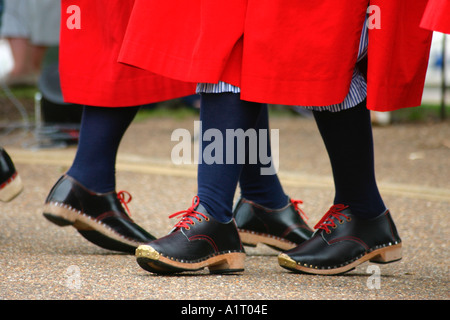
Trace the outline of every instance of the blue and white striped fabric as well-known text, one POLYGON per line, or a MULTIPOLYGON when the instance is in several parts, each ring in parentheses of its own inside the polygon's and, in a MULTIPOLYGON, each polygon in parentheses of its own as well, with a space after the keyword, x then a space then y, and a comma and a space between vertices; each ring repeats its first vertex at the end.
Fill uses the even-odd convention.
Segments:
POLYGON ((240 88, 232 85, 225 82, 220 81, 217 83, 198 83, 196 89, 197 93, 222 93, 227 92, 236 93, 240 93, 240 88))
MULTIPOLYGON (((367 86, 366 81, 362 73, 356 68, 355 68, 349 90, 348 94, 342 103, 328 106, 295 106, 317 111, 327 111, 336 112, 348 109, 361 103, 367 97, 367 86)), ((197 93, 224 93, 222 92, 240 93, 240 88, 221 81, 214 84, 210 83, 201 83, 197 84, 197 93)), ((368 39, 368 29, 365 22, 361 36, 357 61, 359 61, 365 57, 367 53, 368 39)))

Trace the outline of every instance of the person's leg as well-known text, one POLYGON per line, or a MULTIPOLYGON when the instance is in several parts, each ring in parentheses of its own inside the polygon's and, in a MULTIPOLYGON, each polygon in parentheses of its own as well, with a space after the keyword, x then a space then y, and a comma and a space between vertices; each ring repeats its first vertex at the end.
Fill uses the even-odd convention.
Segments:
POLYGON ((6 0, 4 6, 4 11, 2 19, 1 36, 8 40, 13 60, 13 68, 7 75, 4 80, 6 84, 11 86, 18 85, 36 85, 37 81, 37 74, 34 72, 31 61, 31 51, 30 38, 31 34, 29 1, 21 0, 6 0))
POLYGON ((30 46, 28 38, 9 38, 8 40, 11 51, 14 64, 12 69, 8 75, 12 77, 16 77, 27 74, 31 72, 30 53, 30 46))
POLYGON ((134 118, 139 107, 108 108, 85 106, 81 123, 79 144, 75 158, 68 172, 60 178, 51 190, 45 202, 43 213, 48 220, 60 226, 73 225, 81 235, 91 242, 103 248, 130 253, 134 253, 136 248, 141 244, 148 243, 156 238, 143 229, 130 218, 127 205, 131 198, 129 194, 125 192, 116 193, 115 173, 116 157, 120 142, 131 122, 134 118))
POLYGON ((374 150, 370 114, 364 103, 350 109, 336 113, 315 111, 314 115, 330 158, 335 184, 335 195, 334 204, 319 222, 314 226, 317 230, 310 239, 297 247, 283 253, 278 257, 280 266, 298 272, 327 275, 344 273, 353 269, 360 264, 366 261, 371 261, 377 263, 387 263, 400 260, 402 256, 402 244, 389 210, 385 207, 377 187, 374 169, 374 150))
POLYGON ((40 73, 42 69, 42 67, 48 48, 47 46, 37 45, 32 45, 30 51, 31 49, 31 57, 30 57, 32 72, 36 73, 40 73))
POLYGON ((292 248, 310 238, 312 231, 308 226, 305 220, 306 216, 299 206, 303 201, 290 199, 284 192, 276 171, 271 174, 264 174, 261 169, 273 166, 272 159, 267 164, 263 164, 260 156, 272 158, 272 150, 269 132, 269 118, 267 105, 264 104, 256 126, 256 131, 266 130, 267 135, 259 135, 260 139, 267 138, 263 143, 268 149, 261 154, 258 146, 258 155, 256 164, 246 163, 242 170, 239 181, 241 196, 233 211, 242 241, 246 245, 255 246, 260 242, 279 250, 286 250, 292 248))
POLYGON ((200 117, 202 128, 200 141, 202 145, 198 168, 198 190, 191 207, 186 210, 175 213, 171 217, 182 215, 181 219, 167 236, 138 247, 136 251, 137 261, 142 268, 150 272, 159 273, 168 273, 199 270, 208 267, 211 273, 240 272, 244 270, 245 253, 234 221, 232 217, 232 208, 234 196, 243 164, 236 161, 239 156, 245 156, 246 151, 238 148, 239 138, 236 142, 230 135, 240 131, 241 139, 245 131, 254 128, 261 109, 261 105, 240 100, 240 95, 233 93, 208 94, 202 94, 200 117), (242 154, 237 154, 238 149, 242 154))
MULTIPOLYGON (((224 222, 229 221, 232 217, 232 212, 233 201, 238 181, 244 164, 238 162, 238 153, 240 150, 238 147, 239 139, 235 140, 227 136, 231 132, 237 132, 236 129, 242 129, 244 133, 249 129, 254 129, 256 123, 261 111, 261 104, 248 102, 240 100, 240 95, 232 93, 222 93, 218 94, 203 94, 200 112, 200 118, 202 126, 202 134, 203 140, 208 139, 208 133, 216 133, 223 138, 221 143, 212 139, 212 141, 202 141, 201 158, 201 162, 198 167, 198 194, 200 201, 212 216, 218 220, 224 222), (228 158, 230 152, 234 152, 234 157, 228 158), (212 159, 211 156, 217 155, 216 151, 221 155, 212 159), (211 152, 213 146, 219 147, 211 152), (232 150, 230 146, 234 146, 232 150)), ((247 144, 245 150, 249 150, 247 144)))
POLYGON ((353 214, 366 218, 371 218, 382 214, 386 209, 378 189, 375 176, 374 161, 374 151, 370 113, 366 106, 365 101, 357 106, 340 112, 314 111, 314 116, 328 153, 331 164, 335 186, 335 195, 334 204, 344 204, 349 206, 352 210, 353 214))
POLYGON ((284 192, 283 188, 275 171, 271 174, 264 174, 261 169, 270 167, 273 164, 269 125, 268 108, 266 104, 263 103, 261 113, 256 124, 255 129, 259 134, 263 129, 267 133, 265 136, 259 135, 260 139, 267 138, 261 143, 267 147, 267 150, 264 155, 261 155, 260 145, 261 141, 254 147, 257 152, 256 163, 245 163, 242 170, 239 181, 241 197, 256 203, 262 206, 273 209, 279 209, 285 207, 289 201, 288 197, 284 192), (262 164, 261 160, 261 156, 266 157, 271 159, 268 164, 262 164))
POLYGON ((116 157, 121 140, 140 107, 109 108, 85 106, 84 108, 81 122, 80 135, 76 156, 67 174, 76 180, 88 189, 97 193, 107 193, 115 190, 115 175, 116 157))

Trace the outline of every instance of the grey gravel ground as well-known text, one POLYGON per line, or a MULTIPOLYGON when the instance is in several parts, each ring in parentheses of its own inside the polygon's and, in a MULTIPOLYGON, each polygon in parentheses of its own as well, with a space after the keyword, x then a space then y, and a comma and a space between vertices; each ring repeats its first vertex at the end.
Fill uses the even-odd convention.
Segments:
MULTIPOLYGON (((294 274, 278 266, 276 251, 264 246, 247 249, 246 272, 238 275, 210 275, 207 271, 170 276, 160 276, 147 273, 138 266, 133 256, 114 253, 97 247, 84 240, 73 228, 59 228, 42 218, 41 207, 50 188, 71 163, 76 148, 33 150, 22 145, 33 141, 33 135, 1 137, 1 143, 13 158, 25 184, 25 188, 21 195, 9 203, 0 203, 0 300, 107 300, 112 299, 191 300, 304 300, 345 300, 446 300, 450 298, 449 279, 450 147, 450 127, 448 121, 443 123, 401 124, 374 128, 377 176, 386 203, 391 210, 404 244, 404 258, 399 262, 386 265, 364 264, 342 276, 315 276, 294 274)), ((142 226, 158 237, 166 234, 176 221, 168 219, 168 214, 188 208, 196 189, 196 165, 174 166, 170 160, 170 153, 175 143, 169 138, 175 128, 193 129, 193 117, 183 119, 153 118, 134 123, 124 137, 118 160, 117 188, 129 191, 134 197, 129 205, 134 219, 142 226)), ((303 208, 309 217, 309 224, 314 225, 330 206, 333 196, 333 186, 328 158, 313 120, 299 117, 274 117, 271 126, 280 130, 280 177, 289 196, 304 200, 303 208)))

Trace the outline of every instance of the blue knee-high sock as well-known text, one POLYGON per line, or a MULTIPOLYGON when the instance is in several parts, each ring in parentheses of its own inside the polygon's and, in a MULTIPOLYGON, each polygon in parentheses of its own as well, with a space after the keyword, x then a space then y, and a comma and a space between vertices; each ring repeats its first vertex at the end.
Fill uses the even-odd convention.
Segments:
POLYGON ((315 119, 324 142, 330 159, 334 179, 335 189, 335 195, 334 204, 339 203, 349 205, 355 215, 367 218, 375 217, 385 211, 386 209, 376 183, 374 164, 374 150, 370 112, 366 107, 365 101, 356 107, 343 111, 334 113, 325 111, 321 112, 313 112, 315 119))
MULTIPOLYGON (((258 153, 256 164, 246 163, 243 168, 240 177, 239 183, 241 191, 241 196, 246 199, 268 208, 275 209, 279 209, 285 206, 288 202, 288 198, 283 189, 276 172, 272 174, 262 174, 261 168, 269 168, 273 164, 270 136, 268 112, 268 108, 266 104, 263 104, 259 118, 255 127, 256 131, 265 130, 267 133, 265 143, 267 150, 266 154, 260 154, 259 143, 257 151, 258 153), (262 164, 261 157, 267 157, 272 159, 268 164, 262 164)), ((263 139, 261 135, 259 139, 263 139)))
POLYGON ((202 135, 201 162, 198 166, 198 195, 201 203, 216 220, 223 222, 228 222, 232 217, 232 209, 234 196, 243 165, 239 163, 237 157, 238 153, 237 142, 231 139, 227 139, 227 133, 236 129, 241 129, 245 132, 249 129, 254 129, 261 110, 261 104, 248 102, 240 100, 240 95, 231 93, 221 93, 219 94, 202 94, 201 100, 200 117, 202 128, 202 135), (231 159, 226 157, 230 155, 230 152, 234 152, 234 157, 231 159), (208 134, 212 136, 211 141, 204 141, 209 139, 208 134))
POLYGON ((93 192, 102 193, 110 192, 115 190, 115 174, 116 158, 119 145, 123 136, 140 107, 132 107, 110 108, 85 106, 83 110, 78 147, 74 161, 67 174, 72 177, 93 192))

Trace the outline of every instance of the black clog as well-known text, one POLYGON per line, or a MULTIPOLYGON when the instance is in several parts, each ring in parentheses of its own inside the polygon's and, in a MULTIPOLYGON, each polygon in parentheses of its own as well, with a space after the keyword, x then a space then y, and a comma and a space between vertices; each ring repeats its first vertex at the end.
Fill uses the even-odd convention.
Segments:
POLYGON ((157 239, 134 222, 125 210, 131 197, 128 193, 124 192, 94 193, 87 189, 70 176, 64 175, 58 181, 51 190, 45 202, 43 214, 48 220, 59 226, 65 226, 72 225, 85 238, 91 242, 101 247, 106 249, 134 254, 136 248, 141 244, 157 239))
POLYGON ((389 210, 375 218, 366 219, 353 215, 349 206, 339 205, 334 205, 315 227, 316 231, 310 239, 295 248, 282 253, 278 257, 279 264, 283 267, 296 272, 327 275, 333 275, 347 272, 364 262, 369 261, 377 263, 388 263, 397 261, 402 258, 402 243, 389 210))

